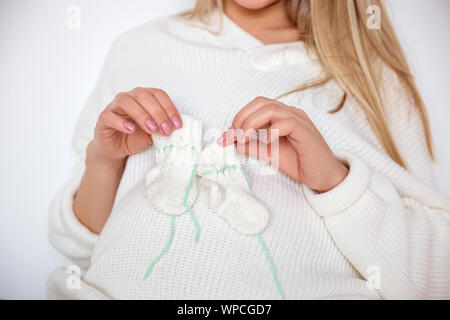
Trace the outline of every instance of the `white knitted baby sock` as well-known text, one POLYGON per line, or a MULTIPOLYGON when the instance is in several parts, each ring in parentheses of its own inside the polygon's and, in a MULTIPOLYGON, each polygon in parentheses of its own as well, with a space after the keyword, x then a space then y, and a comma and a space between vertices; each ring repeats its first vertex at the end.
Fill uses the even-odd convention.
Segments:
POLYGON ((197 193, 197 187, 195 179, 195 171, 198 155, 201 149, 202 133, 202 128, 200 123, 196 120, 188 116, 182 115, 183 127, 180 129, 173 131, 171 135, 167 137, 156 133, 152 135, 156 153, 156 159, 157 165, 152 168, 147 174, 145 180, 148 198, 151 205, 163 213, 170 215, 181 215, 187 211, 191 211, 190 207, 196 199, 197 193))
POLYGON ((269 218, 269 213, 266 207, 258 200, 253 196, 248 184, 247 178, 241 167, 237 157, 234 145, 226 147, 221 147, 216 143, 212 143, 203 150, 200 157, 199 165, 197 169, 197 174, 202 176, 201 182, 202 188, 208 190, 209 196, 210 207, 232 227, 241 234, 250 235, 255 235, 259 234, 266 228, 269 218))
POLYGON ((200 232, 200 228, 191 207, 195 200, 198 192, 195 178, 196 168, 202 141, 202 128, 200 123, 196 120, 182 114, 183 125, 181 129, 176 130, 168 137, 157 134, 152 135, 156 156, 156 165, 146 174, 145 181, 149 201, 152 206, 163 213, 171 215, 170 235, 165 246, 160 253, 150 263, 145 274, 144 278, 148 277, 157 263, 168 251, 174 236, 175 230, 175 220, 177 215, 181 215, 187 211, 189 212, 196 228, 196 234, 195 239, 198 243, 200 232))

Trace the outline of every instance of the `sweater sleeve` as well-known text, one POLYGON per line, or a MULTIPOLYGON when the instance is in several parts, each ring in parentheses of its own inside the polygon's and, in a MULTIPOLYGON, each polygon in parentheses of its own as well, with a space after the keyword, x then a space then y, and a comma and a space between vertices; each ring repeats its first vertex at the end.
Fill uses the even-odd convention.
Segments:
POLYGON ((408 172, 400 168, 396 169, 395 174, 389 174, 372 166, 369 157, 363 158, 349 151, 335 154, 341 159, 349 164, 350 170, 348 175, 342 183, 327 193, 319 194, 304 186, 305 197, 315 212, 322 217, 331 236, 338 247, 365 279, 369 281, 374 280, 373 276, 379 276, 379 284, 376 288, 385 299, 450 299, 450 201, 431 188, 434 183, 432 171, 432 162, 428 154, 420 118, 414 108, 409 108, 404 98, 398 98, 396 79, 393 79, 391 90, 386 92, 386 96, 392 99, 387 107, 391 109, 389 122, 392 128, 394 139, 408 167, 408 172))
POLYGON ((90 95, 85 105, 77 122, 72 142, 72 146, 77 156, 77 163, 74 168, 72 177, 57 193, 54 197, 50 206, 49 227, 49 239, 52 245, 59 251, 70 259, 84 270, 88 268, 92 251, 96 244, 99 235, 94 234, 78 221, 73 211, 73 198, 77 191, 84 173, 85 165, 85 151, 88 144, 92 139, 96 122, 100 113, 114 97, 114 91, 112 87, 112 81, 114 74, 114 66, 120 44, 119 39, 114 42, 107 56, 101 72, 94 89, 90 95))
POLYGON ((374 271, 379 271, 380 281, 379 293, 384 297, 390 299, 427 299, 450 298, 449 266, 450 262, 450 230, 449 221, 450 207, 447 203, 436 207, 423 203, 422 199, 417 199, 407 196, 403 196, 398 192, 389 178, 372 170, 361 158, 349 153, 336 155, 349 164, 350 172, 346 179, 339 185, 327 193, 317 194, 304 185, 305 197, 315 212, 322 217, 331 236, 338 247, 365 279, 370 281, 374 271))
POLYGON ((383 64, 381 87, 381 94, 389 129, 395 144, 404 161, 408 171, 411 175, 428 185, 433 187, 436 185, 431 158, 429 154, 421 117, 410 95, 401 83, 396 73, 391 69, 383 64))

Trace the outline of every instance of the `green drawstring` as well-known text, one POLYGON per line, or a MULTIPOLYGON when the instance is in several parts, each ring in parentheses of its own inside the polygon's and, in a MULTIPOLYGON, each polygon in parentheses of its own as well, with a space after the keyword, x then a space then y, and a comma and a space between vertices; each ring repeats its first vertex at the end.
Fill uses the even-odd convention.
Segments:
MULTIPOLYGON (((196 228, 196 232, 195 241, 198 242, 200 234, 200 227, 198 222, 191 207, 187 204, 187 199, 195 177, 195 174, 198 163, 198 153, 193 146, 192 149, 196 155, 196 160, 194 164, 191 176, 188 184, 185 190, 184 205, 190 214, 196 228)), ((259 242, 262 247, 271 269, 273 278, 278 292, 282 300, 284 300, 285 296, 281 287, 276 270, 275 266, 272 259, 269 251, 262 238, 261 234, 257 234, 257 238, 259 242)), ((174 237, 175 229, 175 224, 176 216, 172 216, 171 224, 171 228, 169 238, 164 248, 161 252, 150 264, 145 275, 145 279, 148 277, 156 263, 165 255, 169 248, 171 244, 174 237)), ((236 169, 236 166, 224 166, 218 170, 222 172, 227 169, 236 169)), ((250 187, 250 181, 248 176, 242 167, 241 170, 245 177, 247 181, 248 186, 250 187)), ((204 172, 206 175, 212 172, 204 172)))
POLYGON ((194 146, 192 148, 196 155, 196 159, 193 167, 191 176, 188 184, 185 190, 184 203, 185 208, 187 209, 192 219, 196 229, 196 233, 195 240, 196 244, 199 240, 200 232, 200 227, 198 222, 191 207, 187 204, 187 199, 195 177, 196 170, 198 163, 198 159, 199 155, 194 146))
POLYGON ((250 185, 250 181, 248 176, 246 172, 245 172, 243 168, 241 168, 241 170, 245 177, 249 188, 251 187, 250 185))
POLYGON ((285 297, 279 281, 275 266, 274 265, 269 251, 262 238, 261 233, 257 235, 258 240, 261 245, 268 260, 270 267, 272 271, 273 278, 279 294, 282 300, 285 300, 285 297))
POLYGON ((164 248, 161 252, 150 264, 145 275, 144 279, 146 279, 148 277, 156 263, 165 255, 169 248, 173 239, 175 231, 175 224, 176 216, 172 216, 171 222, 171 226, 170 235, 168 240, 164 248))
MULTIPOLYGON (((273 278, 278 292, 282 300, 285 300, 285 296, 280 284, 275 266, 271 257, 271 255, 269 251, 262 238, 261 234, 257 234, 257 238, 259 242, 262 247, 270 266, 272 273, 273 278)), ((250 189, 250 180, 247 174, 242 167, 241 170, 245 177, 247 181, 247 183, 250 189)))
MULTIPOLYGON (((185 195, 183 200, 185 208, 188 210, 196 228, 196 234, 195 241, 198 242, 200 233, 200 227, 198 223, 190 206, 188 205, 187 200, 190 190, 192 186, 195 175, 198 159, 198 154, 196 151, 194 146, 192 149, 196 154, 196 161, 193 167, 192 173, 188 184, 185 190, 185 195)), ((148 278, 149 275, 156 264, 167 252, 172 242, 174 236, 175 230, 175 224, 176 216, 172 216, 171 225, 171 229, 170 233, 169 238, 164 248, 161 252, 150 264, 146 272, 144 279, 148 278)), ((174 147, 170 146, 166 146, 168 147, 164 147, 164 150, 170 150, 174 147)))

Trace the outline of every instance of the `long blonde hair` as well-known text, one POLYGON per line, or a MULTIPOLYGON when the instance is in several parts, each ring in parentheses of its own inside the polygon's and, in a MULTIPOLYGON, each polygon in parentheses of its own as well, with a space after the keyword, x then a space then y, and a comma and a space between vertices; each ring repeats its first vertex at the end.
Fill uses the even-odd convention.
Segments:
MULTIPOLYGON (((335 79, 339 84, 345 93, 341 102, 332 112, 338 112, 344 105, 347 95, 354 97, 363 110, 371 127, 389 156, 400 165, 406 168, 405 163, 397 149, 387 123, 380 92, 381 74, 380 70, 374 62, 379 58, 395 72, 405 91, 413 101, 422 121, 427 145, 430 156, 434 159, 429 120, 424 103, 415 83, 403 51, 395 33, 387 13, 381 0, 286 0, 286 7, 289 17, 296 25, 308 49, 314 51, 328 76, 315 82, 303 86, 295 90, 301 90, 322 85, 331 79, 335 79), (379 18, 382 23, 381 29, 368 29, 367 24, 367 10, 371 6, 375 6, 379 14, 379 18)), ((214 10, 222 10, 222 0, 197 0, 194 10, 187 15, 191 18, 207 21, 214 10)))

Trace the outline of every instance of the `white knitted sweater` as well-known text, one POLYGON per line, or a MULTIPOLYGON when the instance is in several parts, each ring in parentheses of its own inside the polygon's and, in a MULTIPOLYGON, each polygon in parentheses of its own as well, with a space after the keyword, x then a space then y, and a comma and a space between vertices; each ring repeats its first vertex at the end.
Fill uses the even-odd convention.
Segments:
POLYGON ((200 195, 193 206, 201 231, 199 242, 195 242, 195 228, 188 214, 177 217, 172 245, 146 280, 144 275, 149 264, 164 248, 171 228, 171 218, 153 209, 146 195, 145 176, 155 163, 155 151, 153 147, 128 159, 112 212, 101 234, 95 235, 77 221, 72 210, 73 198, 84 172, 84 154, 100 111, 121 91, 127 91, 135 87, 156 87, 167 91, 180 112, 202 121, 204 144, 229 127, 235 114, 256 96, 275 98, 317 77, 322 69, 306 52, 302 43, 264 45, 225 17, 220 33, 209 32, 208 28, 217 29, 218 25, 205 27, 179 18, 171 17, 156 20, 123 34, 113 44, 97 84, 79 120, 73 142, 80 159, 72 179, 53 199, 50 215, 50 242, 82 270, 79 278, 76 266, 58 268, 50 276, 47 287, 48 298, 109 299, 279 299, 283 294, 287 299, 406 298, 450 298, 450 254, 449 201, 433 189, 433 175, 420 120, 392 72, 386 69, 383 83, 388 119, 396 143, 409 168, 408 173, 393 162, 382 149, 357 105, 350 98, 340 113, 326 113, 338 104, 342 96, 340 88, 333 81, 323 87, 292 94, 281 100, 285 103, 304 109, 335 153, 350 165, 350 173, 342 183, 327 193, 317 194, 281 173, 272 174, 267 166, 257 161, 242 161, 254 194, 270 210, 269 224, 261 235, 265 248, 256 237, 238 234, 212 212, 204 196, 200 195))

